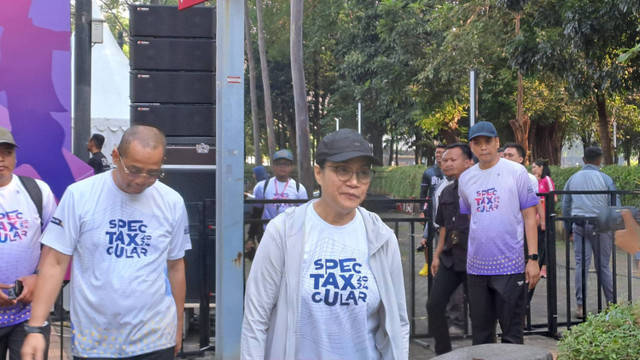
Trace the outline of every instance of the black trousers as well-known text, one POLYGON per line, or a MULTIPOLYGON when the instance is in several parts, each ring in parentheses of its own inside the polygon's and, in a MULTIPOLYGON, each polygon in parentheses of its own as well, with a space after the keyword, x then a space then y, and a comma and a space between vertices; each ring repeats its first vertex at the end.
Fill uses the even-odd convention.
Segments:
POLYGON ((484 276, 467 274, 470 312, 472 323, 472 335, 473 345, 496 343, 496 320, 500 324, 502 331, 502 343, 523 344, 523 332, 526 301, 526 296, 528 285, 525 281, 525 273, 518 274, 484 276))
MULTIPOLYGON (((5 327, 0 327, 0 359, 4 360, 8 350, 9 354, 9 360, 20 360, 21 357, 20 352, 25 338, 27 334, 24 329, 25 322, 22 323, 5 327)), ((49 323, 44 330, 45 344, 44 360, 47 360, 48 356, 48 351, 50 340, 50 334, 51 326, 49 323)))
POLYGON ((446 313, 447 304, 451 296, 461 283, 463 285, 467 294, 467 281, 466 272, 462 271, 456 271, 441 265, 436 274, 427 302, 428 324, 430 333, 434 336, 435 344, 435 351, 437 355, 443 354, 451 351, 451 342, 449 334, 449 326, 447 322, 446 313))
MULTIPOLYGON (((144 354, 129 357, 117 358, 121 360, 171 360, 175 359, 174 352, 174 346, 169 348, 163 349, 144 354)), ((114 360, 115 358, 96 358, 92 357, 86 358, 78 357, 74 356, 73 359, 76 360, 84 360, 88 359, 95 360, 114 360)))

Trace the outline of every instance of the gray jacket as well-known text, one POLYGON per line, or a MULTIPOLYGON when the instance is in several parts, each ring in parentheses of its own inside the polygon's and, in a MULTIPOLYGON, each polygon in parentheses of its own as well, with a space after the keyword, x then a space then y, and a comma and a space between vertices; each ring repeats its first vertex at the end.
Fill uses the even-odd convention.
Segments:
MULTIPOLYGON (((307 209, 315 201, 311 201, 299 207, 291 208, 271 221, 267 227, 253 263, 246 287, 244 316, 241 339, 241 359, 294 359, 296 351, 296 327, 300 303, 300 288, 304 249, 304 225, 307 209)), ((384 359, 407 359, 409 346, 409 324, 406 306, 403 272, 398 242, 393 231, 382 222, 378 215, 359 207, 366 229, 369 251, 371 271, 375 277, 381 298, 380 318, 380 326, 375 335, 376 346, 384 359)))

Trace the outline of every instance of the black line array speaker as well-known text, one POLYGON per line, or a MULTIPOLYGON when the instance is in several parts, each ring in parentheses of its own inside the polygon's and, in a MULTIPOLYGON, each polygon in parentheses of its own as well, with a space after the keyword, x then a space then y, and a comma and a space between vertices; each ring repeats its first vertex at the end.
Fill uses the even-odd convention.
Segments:
POLYGON ((160 129, 168 137, 195 137, 200 136, 213 138, 215 135, 215 106, 211 105, 187 105, 183 104, 177 105, 166 104, 162 105, 150 104, 135 104, 131 106, 130 115, 132 124, 150 125, 160 129))
POLYGON ((197 6, 179 12, 176 6, 148 5, 130 5, 129 9, 130 17, 130 34, 135 37, 140 36, 171 37, 206 38, 215 38, 216 31, 215 8, 211 7, 197 6))
MULTIPOLYGON (((157 5, 130 5, 130 79, 131 123, 157 126, 165 133, 169 145, 178 138, 187 139, 193 137, 190 145, 215 144, 215 44, 216 12, 214 7, 198 6, 179 11, 177 6, 157 5)), ((190 141, 178 142, 184 144, 190 141)))
POLYGON ((215 41, 208 39, 159 38, 136 38, 130 42, 130 65, 132 70, 167 70, 206 71, 212 71, 215 63, 215 41))
POLYGON ((130 97, 132 103, 158 103, 181 104, 213 104, 215 98, 214 87, 215 75, 211 72, 159 72, 153 71, 135 70, 130 73, 131 88, 130 97))

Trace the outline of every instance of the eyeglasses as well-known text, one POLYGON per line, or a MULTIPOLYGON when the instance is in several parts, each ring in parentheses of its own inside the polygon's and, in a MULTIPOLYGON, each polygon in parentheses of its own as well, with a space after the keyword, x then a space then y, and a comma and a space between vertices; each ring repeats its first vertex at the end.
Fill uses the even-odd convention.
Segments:
POLYGON ((292 162, 288 161, 281 161, 277 162, 274 162, 273 166, 276 167, 288 167, 292 166, 292 162))
POLYGON ((162 178, 164 175, 164 170, 161 169, 157 170, 152 170, 147 172, 143 172, 142 170, 135 168, 127 169, 122 160, 122 156, 119 159, 125 173, 132 177, 136 178, 141 177, 145 177, 150 180, 156 180, 162 178))
POLYGON ((351 179, 355 172, 358 182, 363 184, 367 184, 371 182, 372 179, 375 175, 375 171, 371 169, 367 169, 355 170, 350 167, 341 165, 335 166, 326 165, 325 167, 333 168, 338 179, 342 181, 347 181, 351 179))

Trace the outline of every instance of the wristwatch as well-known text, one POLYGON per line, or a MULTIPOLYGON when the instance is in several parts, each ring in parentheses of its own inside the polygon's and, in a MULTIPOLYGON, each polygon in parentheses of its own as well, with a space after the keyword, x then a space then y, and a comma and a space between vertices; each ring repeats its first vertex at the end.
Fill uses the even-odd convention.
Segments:
POLYGON ((527 256, 527 260, 531 260, 538 261, 539 259, 539 255, 537 254, 530 254, 527 256))
POLYGON ((27 334, 33 334, 37 333, 45 335, 45 330, 48 325, 50 324, 46 320, 42 326, 34 326, 28 325, 26 322, 24 325, 24 329, 27 334))

